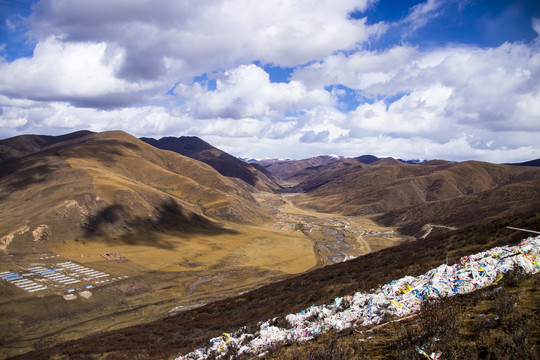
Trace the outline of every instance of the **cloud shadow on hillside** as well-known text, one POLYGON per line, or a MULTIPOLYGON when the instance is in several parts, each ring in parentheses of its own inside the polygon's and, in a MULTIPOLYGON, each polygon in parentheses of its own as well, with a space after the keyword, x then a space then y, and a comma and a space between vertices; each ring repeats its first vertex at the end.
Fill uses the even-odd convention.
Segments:
POLYGON ((169 199, 156 208, 157 218, 132 218, 123 207, 117 204, 108 206, 89 218, 85 226, 84 237, 102 237, 108 242, 155 247, 165 249, 174 249, 174 244, 163 239, 159 234, 173 234, 179 237, 187 238, 202 234, 207 235, 234 234, 238 232, 224 228, 218 224, 194 213, 186 214, 183 210, 173 199, 169 199))
MULTIPOLYGON (((0 183, 4 191, 4 196, 0 195, 0 200, 6 198, 8 194, 17 191, 23 190, 33 185, 36 185, 50 180, 52 175, 62 169, 62 165, 56 161, 45 161, 41 158, 32 157, 28 158, 19 158, 13 159, 3 162, 0 168, 0 183)), ((58 156, 58 154, 53 155, 58 156)))
MULTIPOLYGON (((69 169, 69 165, 64 160, 64 156, 58 152, 62 149, 69 149, 69 145, 62 146, 46 150, 18 158, 12 158, 1 163, 0 170, 0 182, 7 193, 23 190, 31 186, 54 179, 54 175, 63 169, 69 169)), ((82 146, 68 156, 79 158, 87 158, 94 159, 101 163, 109 165, 115 162, 114 156, 120 157, 124 155, 120 149, 125 148, 133 150, 140 150, 138 145, 125 141, 104 139, 100 140, 90 139, 80 143, 89 145, 87 146, 82 146)), ((6 196, 0 196, 3 200, 6 196)))

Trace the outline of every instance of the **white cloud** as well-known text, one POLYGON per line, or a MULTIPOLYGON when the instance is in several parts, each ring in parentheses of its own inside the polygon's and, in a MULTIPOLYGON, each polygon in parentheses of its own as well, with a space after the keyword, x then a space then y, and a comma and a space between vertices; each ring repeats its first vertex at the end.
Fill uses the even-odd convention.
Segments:
POLYGON ((354 111, 350 113, 350 123, 356 134, 391 134, 395 136, 423 136, 435 139, 447 139, 453 135, 449 130, 450 125, 446 120, 445 106, 452 93, 452 89, 436 84, 427 89, 418 91, 402 97, 388 106, 382 101, 378 101, 372 104, 362 104, 354 111))
POLYGON ((281 0, 251 1, 239 0, 223 1, 219 0, 170 2, 165 0, 151 0, 125 1, 83 0, 75 2, 67 0, 46 0, 39 2, 31 22, 34 35, 39 39, 54 34, 71 41, 84 41, 113 43, 123 47, 126 52, 126 60, 120 74, 127 79, 155 78, 166 73, 164 62, 168 59, 179 66, 175 69, 167 69, 177 76, 191 76, 221 68, 227 68, 255 60, 287 66, 292 66, 323 57, 337 50, 354 49, 358 43, 367 40, 370 35, 381 31, 378 25, 368 26, 361 20, 350 19, 348 14, 355 9, 365 10, 368 0, 346 0, 338 2, 327 0, 314 2, 307 0, 292 1, 281 0))
POLYGON ((314 88, 341 83, 356 91, 363 97, 375 100, 373 105, 361 104, 354 114, 365 117, 360 121, 361 129, 387 134, 392 133, 397 129, 403 131, 401 124, 408 128, 411 133, 433 131, 436 139, 438 132, 457 125, 465 127, 496 131, 540 131, 540 124, 537 120, 540 100, 540 49, 522 44, 507 43, 495 49, 484 49, 469 47, 452 47, 436 49, 423 52, 408 46, 395 47, 384 52, 359 52, 349 56, 338 54, 294 72, 293 79, 306 83, 314 88), (398 101, 391 99, 404 94, 398 101))
POLYGON ((110 110, 100 110, 74 107, 64 103, 53 103, 46 105, 27 107, 4 106, 0 119, 0 133, 7 137, 27 133, 59 135, 82 129, 98 131, 122 129, 136 136, 148 136, 153 137, 190 135, 199 136, 213 145, 240 157, 254 157, 305 158, 320 154, 336 154, 354 156, 369 154, 404 158, 464 160, 473 159, 495 162, 513 162, 540 157, 540 152, 537 147, 530 145, 536 143, 539 134, 534 132, 487 132, 473 129, 466 134, 456 130, 449 139, 433 139, 428 136, 412 134, 375 134, 365 130, 362 134, 350 135, 346 126, 355 114, 349 116, 331 108, 319 108, 294 119, 276 122, 253 119, 236 120, 226 119, 196 120, 176 109, 174 113, 163 107, 151 106, 110 110))
POLYGON ((10 63, 6 62, 0 64, 0 94, 13 99, 25 99, 41 101, 69 101, 75 104, 103 106, 134 103, 134 99, 139 97, 145 92, 150 90, 155 91, 154 84, 147 82, 130 82, 117 78, 116 74, 124 61, 124 52, 105 43, 65 43, 54 37, 49 37, 37 45, 32 58, 20 58, 10 63))
POLYGON ((328 92, 318 89, 307 90, 303 84, 297 81, 292 81, 288 83, 271 83, 268 74, 258 66, 252 65, 242 65, 217 76, 216 89, 211 91, 197 83, 189 86, 179 85, 176 89, 177 94, 187 101, 184 107, 192 116, 200 118, 220 118, 241 119, 248 118, 269 119, 276 119, 285 117, 288 112, 296 112, 319 106, 333 106, 333 100, 328 92))
MULTIPOLYGON (((402 33, 403 38, 411 34, 427 24, 431 20, 436 17, 440 14, 440 10, 445 4, 445 2, 440 0, 429 0, 423 3, 420 3, 412 7, 410 12, 407 17, 397 24, 397 26, 404 26, 408 29, 402 33)), ((448 2, 452 2, 447 0, 446 0, 448 2)))
POLYGON ((153 106, 135 107, 111 110, 101 110, 75 107, 65 103, 54 102, 45 104, 26 108, 11 106, 3 106, 0 118, 0 133, 10 136, 20 134, 31 133, 57 135, 73 131, 84 129, 98 132, 102 131, 119 129, 124 130, 136 136, 161 136, 165 134, 186 134, 192 126, 192 119, 182 114, 172 115, 166 108, 153 106))
POLYGON ((307 85, 314 88, 335 84, 342 84, 353 89, 368 89, 372 85, 384 84, 387 81, 395 77, 399 71, 410 66, 411 62, 415 62, 421 56, 419 52, 416 48, 408 46, 398 46, 383 52, 371 51, 361 51, 348 55, 341 53, 327 57, 322 61, 311 64, 304 67, 300 67, 295 70, 292 77, 297 80, 301 81, 307 85))
POLYGON ((536 32, 539 37, 540 35, 540 18, 533 17, 532 20, 532 26, 535 32, 536 32))
POLYGON ((365 25, 365 19, 356 20, 349 17, 351 11, 365 9, 370 0, 345 0, 338 3, 328 0, 313 2, 306 0, 295 1, 271 0, 253 2, 242 0, 223 0, 170 2, 165 0, 108 1, 100 0, 44 0, 35 4, 29 20, 30 35, 37 43, 33 56, 0 65, 0 94, 11 98, 67 102, 80 107, 107 108, 149 103, 163 95, 175 82, 187 83, 194 76, 219 69, 227 69, 258 60, 263 64, 293 66, 324 57, 338 50, 354 50, 372 35, 385 30, 380 25, 365 25))
MULTIPOLYGON (((318 154, 376 155, 409 158, 445 158, 454 160, 474 158, 492 161, 512 161, 540 157, 536 144, 540 129, 540 44, 507 43, 496 48, 480 48, 454 45, 424 50, 406 43, 379 51, 366 51, 361 47, 373 37, 387 31, 405 31, 405 38, 437 17, 450 5, 440 0, 427 0, 412 8, 404 19, 395 23, 366 24, 365 19, 355 20, 348 16, 355 8, 361 12, 374 0, 315 1, 264 0, 255 2, 244 0, 220 0, 171 2, 164 0, 79 0, 42 0, 35 5, 30 21, 30 33, 37 44, 33 56, 8 62, 0 58, 0 132, 4 137, 25 133, 58 134, 85 128, 96 131, 122 129, 137 136, 196 135, 217 146, 241 156, 307 157, 318 154), (290 83, 273 83, 261 67, 251 64, 256 60, 263 65, 270 64, 296 67, 290 83), (193 76, 204 74, 216 82, 215 90, 209 90, 204 82, 192 82, 193 76), (357 94, 361 102, 343 105, 357 94), (174 96, 166 95, 175 83, 174 96)), ((532 27, 539 34, 539 19, 533 18, 532 27)))

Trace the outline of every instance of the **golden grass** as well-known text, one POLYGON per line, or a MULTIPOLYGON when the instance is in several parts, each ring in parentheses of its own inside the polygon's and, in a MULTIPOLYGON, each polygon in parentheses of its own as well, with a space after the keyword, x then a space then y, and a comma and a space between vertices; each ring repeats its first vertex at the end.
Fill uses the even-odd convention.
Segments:
POLYGON ((120 253, 133 262, 150 270, 156 270, 170 272, 195 271, 228 271, 246 267, 254 267, 266 270, 277 271, 287 274, 293 274, 305 271, 315 266, 316 262, 311 243, 302 233, 271 231, 251 226, 244 226, 235 233, 228 233, 217 235, 198 234, 190 237, 183 237, 166 234, 146 234, 155 238, 159 243, 168 244, 166 248, 147 245, 136 245, 119 242, 114 245, 114 240, 99 238, 88 238, 77 242, 51 243, 49 249, 53 252, 82 263, 88 263, 102 260, 99 254, 113 252, 120 253))

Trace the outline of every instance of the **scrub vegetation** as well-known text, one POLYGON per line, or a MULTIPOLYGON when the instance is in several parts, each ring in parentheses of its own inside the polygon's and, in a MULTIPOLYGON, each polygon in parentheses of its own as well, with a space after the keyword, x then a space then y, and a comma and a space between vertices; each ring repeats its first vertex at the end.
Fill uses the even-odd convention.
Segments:
MULTIPOLYGON (((475 226, 401 244, 342 263, 332 265, 292 278, 264 286, 239 296, 219 301, 154 322, 95 335, 23 355, 20 359, 47 359, 64 358, 155 359, 170 358, 208 344, 208 340, 225 332, 232 332, 244 326, 255 328, 257 322, 297 312, 314 304, 330 303, 336 297, 370 289, 406 275, 417 276, 448 260, 449 264, 456 263, 461 257, 497 246, 517 243, 525 236, 521 233, 506 229, 510 225, 532 228, 540 228, 540 214, 531 213, 492 222, 480 227, 475 226)), ((422 358, 415 348, 424 346, 428 352, 439 350, 448 357, 457 342, 461 344, 456 358, 488 358, 489 344, 495 341, 491 336, 498 336, 500 340, 491 359, 524 343, 529 347, 522 350, 531 354, 528 358, 535 359, 537 347, 532 348, 538 341, 538 307, 537 276, 522 278, 517 274, 506 279, 497 291, 492 287, 473 293, 426 304, 422 315, 417 319, 393 324, 363 335, 348 332, 322 335, 316 342, 279 349, 271 356, 287 359, 313 359, 332 358, 336 359, 377 357, 384 358, 422 358), (516 322, 523 325, 524 332, 513 330, 516 322), (433 333, 440 326, 443 333, 433 333), (459 316, 445 316, 453 313, 459 316)))

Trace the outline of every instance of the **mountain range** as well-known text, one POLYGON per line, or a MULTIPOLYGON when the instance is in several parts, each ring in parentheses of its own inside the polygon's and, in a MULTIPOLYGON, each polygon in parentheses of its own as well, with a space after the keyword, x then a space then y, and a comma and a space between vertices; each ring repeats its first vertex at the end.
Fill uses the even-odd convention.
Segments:
POLYGON ((505 241, 517 241, 519 237, 504 226, 540 227, 540 169, 537 160, 519 164, 494 164, 476 161, 455 162, 436 160, 418 162, 364 155, 356 157, 322 156, 300 160, 242 161, 196 137, 137 138, 119 130, 100 133, 82 131, 60 136, 24 135, 0 141, 0 273, 44 263, 43 254, 133 276, 114 285, 98 287, 90 301, 67 303, 53 292, 34 297, 0 280, 0 312, 6 314, 0 326, 13 329, 0 335, 9 350, 3 356, 34 350, 21 358, 81 357, 84 352, 98 357, 131 358, 139 352, 143 358, 159 358, 195 348, 213 336, 309 306, 313 303, 327 302, 358 288, 367 289, 392 278, 422 272, 442 262, 445 256, 455 263, 469 251, 477 252, 505 241), (353 248, 363 249, 363 256, 342 253, 347 262, 323 267, 314 260, 323 251, 345 252, 353 248), (110 263, 98 256, 103 251, 122 251, 128 259, 110 263), (88 330, 93 316, 102 328, 88 330), (40 314, 25 314, 46 304, 40 314), (71 345, 51 346, 73 338, 71 345), (109 325, 110 317, 124 320, 109 325))

